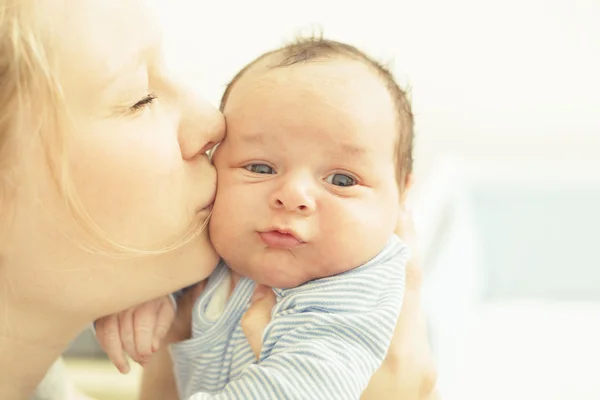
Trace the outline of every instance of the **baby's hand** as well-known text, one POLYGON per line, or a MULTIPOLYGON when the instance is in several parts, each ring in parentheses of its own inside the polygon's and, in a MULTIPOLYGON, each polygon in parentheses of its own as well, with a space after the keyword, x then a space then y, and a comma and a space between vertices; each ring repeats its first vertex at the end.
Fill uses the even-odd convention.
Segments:
POLYGON ((128 373, 130 369, 125 353, 129 355, 133 360, 143 366, 158 349, 161 341, 166 335, 174 319, 175 313, 175 308, 172 300, 168 295, 126 310, 118 314, 114 314, 101 318, 95 322, 96 335, 100 344, 110 359, 122 374, 128 373))

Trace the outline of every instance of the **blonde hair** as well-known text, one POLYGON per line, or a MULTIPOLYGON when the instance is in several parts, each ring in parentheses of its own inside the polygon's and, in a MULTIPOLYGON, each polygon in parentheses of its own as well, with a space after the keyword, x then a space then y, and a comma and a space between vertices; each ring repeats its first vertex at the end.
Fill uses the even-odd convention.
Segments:
POLYGON ((0 0, 0 204, 2 215, 7 213, 6 207, 14 185, 12 169, 19 150, 18 145, 22 140, 16 140, 16 136, 28 131, 40 139, 53 180, 67 207, 77 224, 89 234, 86 243, 75 242, 85 250, 111 256, 138 256, 164 253, 179 248, 199 235, 205 227, 208 221, 197 220, 190 224, 184 232, 166 243, 154 249, 140 249, 118 243, 92 220, 80 200, 71 178, 66 154, 67 140, 64 136, 65 127, 71 120, 64 100, 62 88, 54 73, 52 60, 47 51, 51 46, 52 36, 50 31, 42 35, 42 25, 33 0, 0 0))

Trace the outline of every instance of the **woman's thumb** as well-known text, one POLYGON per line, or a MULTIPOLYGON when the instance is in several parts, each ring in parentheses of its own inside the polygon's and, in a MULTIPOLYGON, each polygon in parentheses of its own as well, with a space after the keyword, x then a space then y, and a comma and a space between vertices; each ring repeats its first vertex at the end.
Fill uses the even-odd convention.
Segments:
POLYGON ((263 285, 257 285, 251 301, 251 305, 242 318, 241 325, 252 350, 258 360, 262 347, 262 337, 265 329, 271 319, 271 311, 276 302, 275 296, 271 288, 263 285))

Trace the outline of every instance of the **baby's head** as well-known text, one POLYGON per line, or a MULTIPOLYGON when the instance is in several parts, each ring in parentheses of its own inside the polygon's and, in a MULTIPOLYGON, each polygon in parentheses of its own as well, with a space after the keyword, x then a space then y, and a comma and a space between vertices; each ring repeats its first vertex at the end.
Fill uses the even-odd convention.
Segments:
POLYGON ((409 101, 387 70, 358 50, 348 45, 322 39, 307 39, 263 55, 241 70, 225 90, 221 105, 227 124, 227 136, 213 156, 218 173, 218 189, 210 226, 211 238, 217 250, 232 269, 261 283, 278 288, 293 287, 311 280, 341 273, 367 262, 383 248, 396 226, 401 197, 412 168, 413 121, 409 101))

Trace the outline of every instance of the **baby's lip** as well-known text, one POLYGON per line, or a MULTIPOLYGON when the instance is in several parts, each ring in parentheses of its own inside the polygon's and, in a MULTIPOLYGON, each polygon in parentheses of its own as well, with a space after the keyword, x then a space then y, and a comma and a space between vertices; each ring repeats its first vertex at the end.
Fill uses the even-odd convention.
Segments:
POLYGON ((295 230, 291 228, 284 227, 278 226, 272 226, 261 232, 277 232, 283 234, 292 236, 298 240, 304 243, 305 242, 300 234, 295 230))
POLYGON ((292 230, 283 228, 270 228, 263 231, 258 232, 262 240, 267 246, 271 247, 288 249, 300 246, 306 243, 301 239, 297 233, 292 230))

